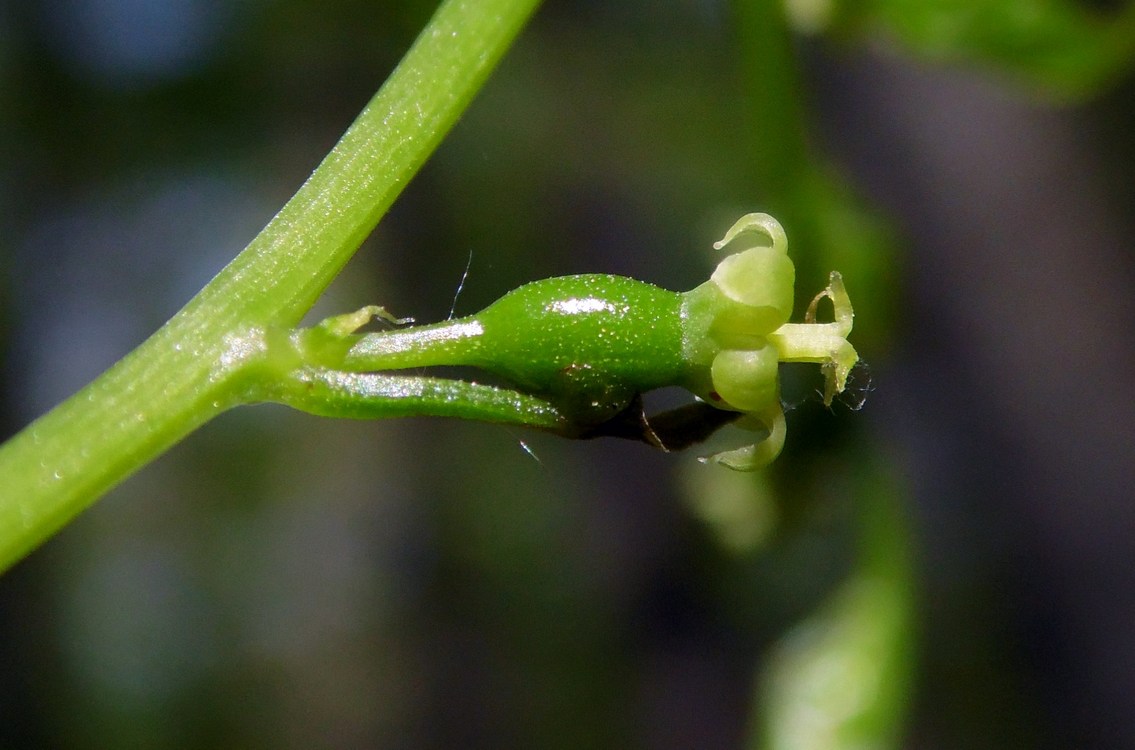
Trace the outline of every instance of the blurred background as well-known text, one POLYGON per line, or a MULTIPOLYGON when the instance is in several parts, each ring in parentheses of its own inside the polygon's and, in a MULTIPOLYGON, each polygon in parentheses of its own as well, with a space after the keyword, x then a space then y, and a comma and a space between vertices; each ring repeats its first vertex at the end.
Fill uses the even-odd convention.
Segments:
MULTIPOLYGON (((424 322, 472 312, 529 279, 579 272, 618 272, 678 290, 697 286, 714 267, 712 244, 741 213, 765 209, 785 223, 797 265, 800 309, 838 267, 858 312, 852 339, 867 362, 852 400, 825 411, 808 368, 784 373, 790 442, 770 471, 743 477, 617 440, 572 443, 520 430, 439 420, 341 423, 265 405, 224 414, 126 482, 0 580, 0 747, 669 748, 804 747, 1135 748, 1135 399, 1126 385, 1134 372, 1135 83, 1129 71, 1135 28, 1127 5, 1036 0, 830 3, 600 2, 548 0, 465 116, 314 311, 312 318, 375 303, 424 322)), ((0 431, 8 437, 111 365, 166 320, 251 239, 302 182, 389 73, 434 8, 428 1, 0 0, 0 431)))

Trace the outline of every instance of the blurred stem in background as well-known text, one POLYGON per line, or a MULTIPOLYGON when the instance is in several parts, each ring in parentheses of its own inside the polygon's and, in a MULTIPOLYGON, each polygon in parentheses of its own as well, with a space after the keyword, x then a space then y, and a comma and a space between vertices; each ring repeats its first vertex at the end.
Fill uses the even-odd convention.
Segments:
POLYGON ((855 567, 815 611, 781 637, 769 653, 758 680, 754 701, 753 748, 835 750, 839 748, 900 747, 910 699, 909 689, 913 681, 916 628, 914 578, 906 513, 907 497, 884 464, 863 451, 855 451, 856 468, 850 471, 846 491, 851 495, 859 523, 855 567))
POLYGON ((743 95, 744 108, 743 148, 748 151, 751 175, 760 193, 770 201, 769 210, 779 212, 792 208, 802 209, 796 194, 806 174, 814 169, 808 141, 805 107, 793 45, 782 3, 759 0, 738 0, 733 3, 734 37, 739 49, 738 62, 746 89, 743 95))
MULTIPOLYGON (((856 478, 845 486, 858 528, 852 569, 817 611, 789 631, 775 646, 756 686, 754 723, 750 747, 795 748, 894 747, 900 742, 907 703, 906 689, 913 671, 913 570, 907 542, 911 534, 904 512, 905 500, 887 465, 863 439, 860 430, 844 436, 842 454, 825 454, 816 460, 817 475, 828 478, 793 486, 806 491, 826 482, 837 482, 837 465, 850 461, 856 478)), ((811 144, 800 71, 782 2, 739 0, 733 4, 736 40, 745 89, 743 130, 749 147, 752 184, 761 206, 783 217, 795 252, 806 269, 829 267, 843 271, 864 306, 861 316, 875 342, 885 338, 885 277, 890 253, 889 233, 827 166, 811 144)), ((784 505, 808 501, 774 485, 774 502, 784 505)), ((738 502, 762 503, 756 483, 748 497, 737 498, 738 502)))
POLYGON ((855 192, 814 145, 806 91, 784 3, 759 0, 736 0, 733 5, 735 39, 742 82, 742 129, 754 194, 763 209, 778 217, 791 239, 793 252, 798 254, 800 288, 815 286, 810 277, 825 277, 830 269, 838 270, 847 280, 856 301, 859 319, 872 321, 870 329, 857 331, 858 340, 873 339, 877 347, 889 337, 886 324, 898 274, 891 269, 894 257, 894 234, 889 227, 855 192))

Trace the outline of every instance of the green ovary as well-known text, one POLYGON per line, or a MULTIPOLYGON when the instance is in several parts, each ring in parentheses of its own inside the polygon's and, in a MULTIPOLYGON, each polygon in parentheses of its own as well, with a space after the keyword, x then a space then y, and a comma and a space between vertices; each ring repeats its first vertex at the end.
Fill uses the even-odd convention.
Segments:
POLYGON ((528 284, 512 291, 474 317, 485 327, 479 362, 473 363, 533 392, 548 395, 581 422, 599 423, 624 409, 637 394, 680 381, 685 365, 681 355, 680 300, 678 294, 629 278, 598 274, 554 278, 528 284))

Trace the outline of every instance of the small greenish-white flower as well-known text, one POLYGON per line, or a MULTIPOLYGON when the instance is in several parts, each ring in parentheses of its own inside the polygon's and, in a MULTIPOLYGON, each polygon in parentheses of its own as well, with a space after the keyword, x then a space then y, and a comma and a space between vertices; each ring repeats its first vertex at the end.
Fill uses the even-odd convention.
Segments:
POLYGON ((779 397, 779 362, 813 362, 822 364, 826 373, 825 404, 845 389, 849 372, 859 358, 847 338, 852 328, 853 310, 839 273, 832 272, 828 287, 813 299, 803 324, 789 323, 794 295, 795 268, 787 253, 787 238, 780 224, 768 214, 754 213, 740 218, 714 247, 718 249, 743 243, 741 249, 720 262, 709 281, 683 295, 684 349, 690 363, 708 367, 708 378, 694 391, 699 397, 722 408, 744 413, 736 425, 768 435, 754 445, 713 455, 706 460, 740 470, 751 470, 767 464, 779 454, 785 438, 785 420, 779 397), (830 323, 816 323, 816 307, 825 296, 832 300, 835 320, 830 323))
POLYGON ((829 286, 814 299, 803 323, 788 323, 793 308, 795 271, 781 224, 765 213, 744 215, 714 247, 739 249, 720 262, 708 281, 688 292, 678 293, 622 276, 592 274, 544 279, 511 291, 477 314, 433 324, 359 335, 354 332, 376 315, 398 325, 404 324, 376 306, 331 319, 292 336, 292 347, 307 367, 288 393, 288 403, 317 412, 321 406, 304 401, 316 382, 340 415, 368 415, 373 400, 401 393, 403 413, 452 414, 500 422, 527 423, 571 437, 614 435, 638 438, 664 448, 692 443, 727 421, 762 435, 753 444, 704 459, 739 471, 759 468, 778 456, 785 438, 785 420, 779 397, 778 367, 781 362, 819 362, 827 372, 826 403, 843 390, 857 355, 846 338, 852 327, 852 308, 838 273, 832 273, 829 286), (508 381, 513 388, 489 388, 462 380, 433 378, 426 382, 377 384, 367 377, 329 377, 328 372, 360 373, 436 366, 465 365, 488 371, 508 381), (697 395, 701 409, 679 410, 649 417, 641 412, 641 394, 675 384, 697 395), (816 305, 824 296, 833 300, 834 322, 816 323, 816 305), (705 417, 720 411, 740 413, 736 420, 705 417))

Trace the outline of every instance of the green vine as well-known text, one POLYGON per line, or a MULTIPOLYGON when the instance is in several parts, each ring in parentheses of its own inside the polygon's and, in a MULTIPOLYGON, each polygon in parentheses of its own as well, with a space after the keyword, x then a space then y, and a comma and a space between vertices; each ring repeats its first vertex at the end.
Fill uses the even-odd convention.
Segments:
POLYGON ((0 446, 0 570, 8 567, 108 490, 214 416, 249 399, 249 377, 262 365, 268 331, 296 326, 462 113, 537 5, 539 0, 449 0, 442 4, 394 73, 304 185, 248 247, 161 329, 99 378, 0 446))

